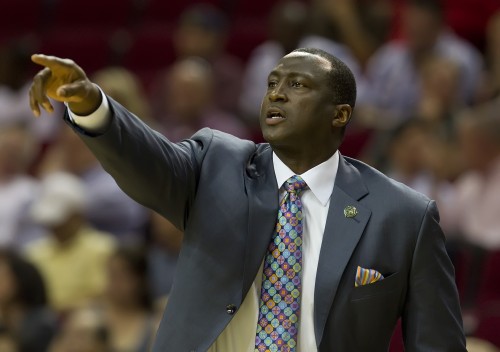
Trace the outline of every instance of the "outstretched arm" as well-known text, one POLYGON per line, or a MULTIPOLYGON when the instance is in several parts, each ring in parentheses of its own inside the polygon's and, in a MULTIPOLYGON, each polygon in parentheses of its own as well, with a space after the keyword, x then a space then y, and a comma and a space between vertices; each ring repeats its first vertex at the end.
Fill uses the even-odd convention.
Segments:
MULTIPOLYGON (((211 140, 211 131, 201 132, 197 138, 177 144, 171 142, 162 135, 154 131, 116 102, 102 95, 98 87, 89 80, 82 69, 71 60, 41 55, 33 55, 33 61, 45 67, 35 76, 30 93, 30 105, 35 115, 39 116, 41 107, 50 112, 54 110, 48 98, 67 103, 70 110, 80 116, 90 115, 101 107, 103 101, 109 104, 109 118, 101 130, 90 133, 80 126, 73 124, 74 129, 78 130, 82 139, 96 156, 107 172, 111 174, 121 188, 135 200, 165 216, 180 229, 184 228, 190 205, 194 199, 200 165, 207 147, 211 140)), ((71 120, 67 114, 66 119, 71 120)))

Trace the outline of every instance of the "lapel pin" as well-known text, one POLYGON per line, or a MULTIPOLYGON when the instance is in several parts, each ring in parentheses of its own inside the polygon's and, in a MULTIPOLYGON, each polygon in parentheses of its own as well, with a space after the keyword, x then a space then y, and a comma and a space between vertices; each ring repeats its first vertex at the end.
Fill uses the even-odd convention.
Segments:
POLYGON ((358 213, 356 207, 352 206, 346 206, 344 209, 344 214, 346 218, 354 218, 358 213))

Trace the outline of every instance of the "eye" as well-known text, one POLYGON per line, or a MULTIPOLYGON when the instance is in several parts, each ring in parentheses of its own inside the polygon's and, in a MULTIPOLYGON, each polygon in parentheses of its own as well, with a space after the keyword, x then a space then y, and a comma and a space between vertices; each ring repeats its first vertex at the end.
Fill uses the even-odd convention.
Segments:
POLYGON ((292 81, 294 82, 291 82, 291 86, 294 88, 301 88, 305 86, 300 82, 296 81, 292 81))
POLYGON ((275 81, 269 81, 268 84, 268 88, 275 88, 277 86, 277 82, 275 81))

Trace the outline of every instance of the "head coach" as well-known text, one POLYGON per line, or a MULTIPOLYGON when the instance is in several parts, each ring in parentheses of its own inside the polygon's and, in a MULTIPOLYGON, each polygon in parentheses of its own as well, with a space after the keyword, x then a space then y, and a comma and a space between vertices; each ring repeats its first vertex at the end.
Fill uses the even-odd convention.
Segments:
POLYGON ((174 284, 153 348, 154 352, 211 351, 233 352, 260 351, 293 351, 378 352, 387 351, 395 324, 401 317, 406 352, 466 352, 459 305, 452 265, 445 251, 445 240, 439 225, 439 216, 434 202, 356 160, 342 156, 338 150, 355 104, 356 84, 351 72, 343 62, 323 51, 312 49, 297 49, 281 59, 269 75, 267 92, 262 103, 260 123, 266 143, 256 144, 210 129, 203 129, 184 142, 173 143, 147 126, 100 90, 72 60, 34 54, 33 61, 45 67, 35 76, 30 93, 30 104, 35 115, 40 115, 40 109, 53 110, 48 97, 68 104, 65 118, 124 191, 139 202, 163 215, 185 233, 174 284))

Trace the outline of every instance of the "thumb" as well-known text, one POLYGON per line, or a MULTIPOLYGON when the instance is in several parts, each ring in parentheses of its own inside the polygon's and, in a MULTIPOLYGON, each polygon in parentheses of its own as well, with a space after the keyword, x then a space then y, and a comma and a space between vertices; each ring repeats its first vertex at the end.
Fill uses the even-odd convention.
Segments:
POLYGON ((87 82, 83 81, 79 81, 71 83, 60 86, 57 90, 56 93, 61 100, 69 102, 79 102, 83 100, 88 95, 88 91, 87 82))

